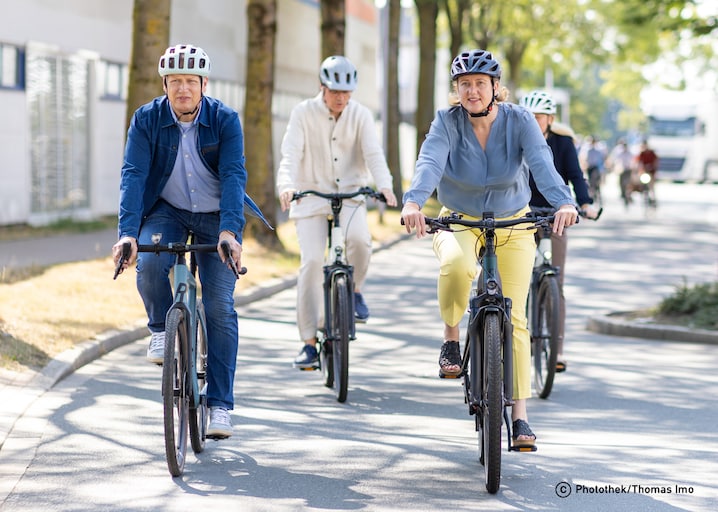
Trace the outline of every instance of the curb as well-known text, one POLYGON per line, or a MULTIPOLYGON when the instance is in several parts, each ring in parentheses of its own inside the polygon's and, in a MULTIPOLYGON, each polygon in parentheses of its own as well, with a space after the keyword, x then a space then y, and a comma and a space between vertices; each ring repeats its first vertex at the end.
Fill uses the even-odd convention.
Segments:
POLYGON ((663 341, 672 341, 707 344, 718 344, 718 332, 704 329, 693 329, 677 326, 651 323, 647 320, 634 320, 630 321, 619 318, 627 312, 616 312, 605 316, 589 318, 586 327, 590 332, 615 336, 633 337, 663 341))

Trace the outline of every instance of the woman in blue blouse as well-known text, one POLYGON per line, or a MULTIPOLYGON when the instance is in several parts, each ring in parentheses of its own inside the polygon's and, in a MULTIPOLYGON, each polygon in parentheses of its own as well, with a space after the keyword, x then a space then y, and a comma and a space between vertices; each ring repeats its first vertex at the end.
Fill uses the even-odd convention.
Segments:
MULTIPOLYGON (((553 230, 558 234, 576 222, 578 214, 569 189, 555 169, 551 152, 532 114, 522 107, 504 102, 508 94, 500 84, 501 68, 490 52, 477 49, 461 53, 452 61, 451 76, 458 102, 455 106, 439 111, 421 148, 411 185, 403 198, 402 217, 408 232, 415 230, 418 238, 425 236, 427 229, 421 209, 435 189, 443 209, 441 215, 456 211, 468 218, 481 219, 483 212, 494 212, 496 219, 519 217, 528 212, 530 199, 529 168, 544 197, 557 209, 553 230)), ((441 317, 445 325, 439 362, 441 374, 452 375, 460 374, 459 324, 467 308, 471 286, 477 272, 477 251, 483 240, 476 231, 442 232, 434 236, 433 247, 439 261, 438 296, 441 317)), ((526 304, 535 250, 533 231, 503 229, 497 231, 497 250, 504 294, 518 304, 526 304)), ((512 311, 514 355, 514 404, 512 411, 514 444, 526 446, 534 445, 536 437, 529 427, 525 400, 531 396, 530 369, 530 340, 524 308, 514 307, 512 311)))

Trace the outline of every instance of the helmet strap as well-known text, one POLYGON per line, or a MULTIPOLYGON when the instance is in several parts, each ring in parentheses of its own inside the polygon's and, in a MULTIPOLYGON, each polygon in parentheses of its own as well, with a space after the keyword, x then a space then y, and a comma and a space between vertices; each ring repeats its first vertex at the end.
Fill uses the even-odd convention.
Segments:
POLYGON ((462 106, 463 109, 467 112, 470 117, 475 118, 479 118, 488 116, 492 110, 495 102, 495 96, 493 96, 491 101, 487 108, 482 111, 478 113, 474 113, 470 112, 467 110, 462 106))

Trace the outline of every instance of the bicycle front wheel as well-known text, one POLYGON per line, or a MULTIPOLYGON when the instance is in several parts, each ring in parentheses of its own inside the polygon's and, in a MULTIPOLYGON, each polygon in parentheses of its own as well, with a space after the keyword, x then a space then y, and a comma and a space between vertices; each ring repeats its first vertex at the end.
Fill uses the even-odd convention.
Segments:
POLYGON ((172 476, 180 476, 183 471, 186 458, 187 441, 188 435, 189 396, 187 386, 187 362, 184 356, 184 347, 187 347, 187 331, 184 313, 179 309, 171 309, 167 316, 165 331, 165 348, 162 378, 162 388, 164 416, 165 451, 169 471, 172 476))
POLYGON ((332 350, 333 376, 338 402, 346 402, 348 387, 349 343, 352 314, 349 280, 346 274, 339 274, 334 277, 331 296, 332 350))
POLYGON ((482 388, 481 393, 483 406, 481 411, 482 417, 482 423, 481 435, 479 440, 485 476, 485 483, 487 491, 493 494, 497 492, 500 486, 501 464, 501 432, 503 413, 503 396, 502 361, 501 348, 503 339, 499 314, 495 312, 487 312, 484 318, 483 327, 483 343, 482 388))
POLYGON ((203 304, 199 302, 197 308, 195 367, 197 383, 197 388, 199 392, 196 409, 193 405, 195 401, 193 396, 189 409, 189 429, 191 445, 194 452, 199 453, 204 450, 209 419, 206 394, 207 372, 207 345, 206 322, 203 304))
POLYGON ((544 275, 541 279, 538 289, 536 300, 537 319, 534 328, 536 332, 532 333, 532 353, 534 369, 534 385, 538 396, 543 399, 547 398, 551 392, 555 375, 558 351, 560 324, 559 326, 560 291, 557 277, 553 275, 544 275))

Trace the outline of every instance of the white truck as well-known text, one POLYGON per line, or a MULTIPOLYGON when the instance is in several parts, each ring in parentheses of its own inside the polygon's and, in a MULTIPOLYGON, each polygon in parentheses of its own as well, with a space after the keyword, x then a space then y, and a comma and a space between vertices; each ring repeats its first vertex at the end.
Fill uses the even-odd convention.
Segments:
POLYGON ((644 103, 644 111, 648 119, 647 141, 650 148, 654 150, 659 158, 658 178, 676 181, 711 182, 718 182, 718 96, 686 91, 662 91, 651 95, 651 100, 644 103))

